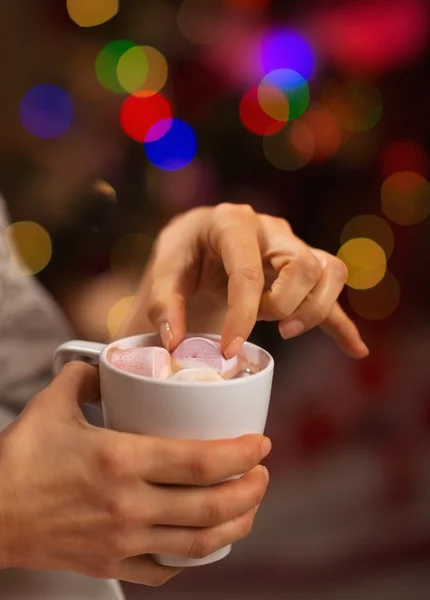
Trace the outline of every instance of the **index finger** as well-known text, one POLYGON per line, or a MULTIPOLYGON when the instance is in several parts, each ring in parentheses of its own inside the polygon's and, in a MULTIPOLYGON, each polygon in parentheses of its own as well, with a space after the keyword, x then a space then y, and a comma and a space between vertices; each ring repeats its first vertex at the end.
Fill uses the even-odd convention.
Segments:
POLYGON ((239 205, 220 205, 217 209, 218 213, 215 226, 210 235, 210 245, 221 258, 228 278, 228 308, 224 324, 221 343, 225 358, 231 358, 236 355, 244 342, 249 336, 256 323, 262 294, 264 287, 264 277, 259 236, 259 222, 256 214, 251 207, 239 205))
POLYGON ((131 464, 139 465, 142 477, 148 482, 159 484, 200 486, 205 485, 211 485, 249 471, 259 464, 270 451, 272 443, 265 436, 254 434, 235 439, 215 441, 179 440, 145 437, 138 436, 133 439, 130 449, 134 457, 131 464))

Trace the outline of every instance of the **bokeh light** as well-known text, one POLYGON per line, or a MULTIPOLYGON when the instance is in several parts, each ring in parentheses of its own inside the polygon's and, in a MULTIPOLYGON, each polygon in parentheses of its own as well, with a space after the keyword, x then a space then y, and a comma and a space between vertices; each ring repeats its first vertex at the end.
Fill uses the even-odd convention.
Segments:
POLYGON ((73 113, 73 109, 72 102, 67 92, 57 85, 49 84, 40 84, 30 89, 23 97, 20 104, 20 116, 22 124, 26 130, 36 137, 48 139, 57 137, 65 133, 72 123, 73 113))
POLYGON ((389 224, 382 218, 376 215, 368 214, 364 214, 356 217, 347 222, 342 231, 340 238, 341 246, 350 240, 356 238, 367 238, 375 241, 383 250, 387 259, 391 257, 394 249, 394 234, 389 224))
POLYGON ((141 46, 142 49, 145 53, 148 65, 148 71, 146 79, 139 89, 143 91, 152 92, 160 92, 164 87, 168 78, 168 64, 166 59, 160 51, 151 46, 141 46))
POLYGON ((132 93, 141 89, 147 77, 148 71, 148 63, 145 51, 139 46, 134 46, 121 55, 117 65, 117 75, 118 81, 121 87, 128 92, 132 93))
MULTIPOLYGON (((242 98, 239 108, 239 115, 243 125, 250 132, 260 136, 268 136, 273 135, 281 130, 285 125, 285 121, 280 121, 273 118, 264 111, 260 103, 259 92, 261 89, 261 85, 253 88, 247 91, 242 98)), ((269 90, 275 87, 268 84, 267 88, 263 95, 265 96, 264 102, 266 109, 269 103, 267 97, 271 95, 269 90)), ((277 104, 276 98, 272 96, 271 107, 277 104)), ((282 109, 282 104, 280 109, 278 104, 278 111, 282 109)))
POLYGON ((287 122, 289 115, 289 104, 287 96, 277 87, 275 86, 265 84, 261 84, 258 89, 258 100, 263 111, 271 118, 281 122, 287 122))
POLYGON ((155 166, 166 171, 173 171, 181 169, 191 163, 195 156, 197 151, 197 142, 195 134, 193 130, 188 124, 181 120, 177 119, 169 119, 155 124, 149 131, 144 144, 145 149, 148 160, 155 166), (167 133, 161 136, 157 132, 167 130, 167 133))
POLYGON ((315 59, 312 49, 309 44, 302 36, 297 33, 282 29, 269 32, 263 40, 261 47, 262 60, 265 73, 267 74, 273 71, 286 69, 294 71, 298 73, 307 81, 313 73, 315 66, 315 59))
POLYGON ((126 99, 121 107, 120 116, 120 121, 122 129, 129 137, 138 142, 151 141, 155 141, 165 135, 171 125, 172 110, 169 101, 162 94, 149 92, 137 92, 126 99), (153 130, 153 125, 162 121, 163 125, 153 130), (148 133, 152 127, 151 137, 148 139, 148 133))
POLYGON ((122 325, 126 317, 132 306, 134 300, 134 296, 128 296, 130 297, 125 297, 116 302, 110 310, 108 316, 108 329, 111 337, 114 337, 122 325))
POLYGON ((419 174, 412 171, 401 171, 392 175, 385 180, 381 188, 381 200, 383 213, 392 221, 401 225, 414 225, 424 220, 430 213, 430 183, 426 178, 419 174))
POLYGON ((359 290, 348 288, 347 293, 347 297, 350 305, 356 314, 365 319, 370 320, 381 320, 390 317, 398 307, 400 302, 401 294, 399 283, 392 273, 387 272, 383 279, 377 285, 370 289, 364 290, 359 290))
POLYGON ((346 131, 355 132, 361 132, 369 130, 376 126, 383 116, 383 99, 381 94, 377 87, 372 83, 364 80, 350 80, 341 85, 339 83, 329 82, 324 88, 322 92, 322 102, 336 117, 346 131))
POLYGON ((122 86, 118 79, 118 65, 121 58, 127 51, 135 47, 136 43, 126 40, 115 40, 104 46, 97 56, 95 64, 95 69, 97 78, 101 85, 110 91, 119 94, 123 94, 127 92, 122 86))
POLYGON ((212 44, 220 40, 222 33, 222 26, 225 14, 225 9, 222 0, 191 0, 183 0, 179 8, 177 17, 179 29, 184 37, 189 41, 196 44, 205 45, 212 44))
POLYGON ((67 8, 70 18, 78 25, 82 27, 90 27, 97 26, 108 21, 118 13, 119 9, 119 0, 67 0, 67 8))
POLYGON ((49 264, 52 254, 52 244, 49 234, 43 227, 36 223, 31 221, 20 221, 9 226, 6 230, 5 235, 6 241, 16 266, 20 273, 27 275, 34 275, 40 272, 49 264))
POLYGON ((299 119, 312 131, 314 143, 313 161, 322 161, 334 155, 341 146, 343 139, 341 128, 338 121, 329 110, 321 106, 313 106, 299 119))
POLYGON ((261 86, 265 86, 274 87, 282 91, 288 100, 289 110, 289 120, 297 119, 307 109, 310 98, 309 88, 307 82, 300 74, 293 70, 289 69, 274 70, 263 78, 261 86))
POLYGON ((418 143, 410 140, 394 141, 382 150, 381 163, 382 175, 384 179, 397 172, 406 171, 413 171, 427 178, 429 171, 429 159, 425 149, 418 143))
POLYGON ((313 158, 315 147, 315 142, 312 131, 303 123, 299 121, 295 121, 275 135, 263 137, 263 149, 266 159, 277 169, 283 171, 296 171, 307 165, 313 158))
POLYGON ((124 236, 113 246, 111 253, 111 266, 113 270, 122 270, 126 268, 130 268, 135 269, 141 272, 146 263, 150 253, 153 241, 150 235, 143 233, 132 233, 124 236))
POLYGON ((340 249, 337 256, 344 262, 348 270, 348 277, 346 285, 355 289, 368 289, 373 287, 379 283, 385 275, 387 266, 384 250, 373 240, 366 238, 355 238, 346 242, 340 249))

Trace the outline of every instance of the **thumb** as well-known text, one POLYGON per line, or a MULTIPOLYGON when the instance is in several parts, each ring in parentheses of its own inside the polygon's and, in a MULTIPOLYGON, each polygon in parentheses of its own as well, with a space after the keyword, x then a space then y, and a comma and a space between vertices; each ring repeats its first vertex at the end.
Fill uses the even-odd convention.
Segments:
POLYGON ((74 361, 66 364, 52 382, 40 395, 42 400, 51 405, 51 411, 54 406, 63 411, 70 413, 82 408, 87 403, 93 403, 100 398, 99 373, 98 367, 94 366, 78 361, 74 361))

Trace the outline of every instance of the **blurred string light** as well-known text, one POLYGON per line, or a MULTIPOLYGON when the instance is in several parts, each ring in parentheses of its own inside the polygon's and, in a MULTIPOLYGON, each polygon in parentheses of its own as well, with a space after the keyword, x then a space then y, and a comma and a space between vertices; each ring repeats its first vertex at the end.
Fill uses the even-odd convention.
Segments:
POLYGON ((428 156, 424 148, 416 142, 409 140, 403 140, 390 143, 382 152, 381 163, 382 175, 384 179, 397 172, 404 171, 413 171, 427 178, 429 171, 429 161, 428 156))
POLYGON ((342 130, 337 120, 329 110, 322 106, 315 105, 308 109, 301 118, 301 122, 305 124, 312 133, 314 144, 314 149, 312 159, 314 161, 320 161, 325 160, 332 156, 337 152, 341 145, 343 140, 342 130))
POLYGON ((331 110, 346 131, 353 132, 361 132, 370 130, 378 124, 383 115, 383 101, 381 93, 373 83, 362 80, 350 80, 341 85, 336 83, 330 82, 323 88, 322 97, 322 103, 331 110))
POLYGON ((101 85, 110 91, 118 94, 122 94, 126 93, 118 78, 118 64, 124 54, 129 50, 137 46, 134 42, 127 40, 116 40, 111 42, 110 42, 101 49, 97 56, 95 64, 95 70, 97 78, 101 85))
POLYGON ((312 49, 307 41, 300 34, 284 29, 278 29, 268 32, 261 43, 261 55, 264 71, 267 74, 271 72, 285 69, 293 71, 299 74, 307 81, 312 75, 315 67, 315 59, 312 49))
POLYGON ((144 146, 147 158, 152 164, 160 169, 167 171, 175 171, 183 168, 190 164, 196 155, 197 147, 196 135, 190 125, 179 119, 174 118, 162 120, 153 125, 147 133, 144 146))
POLYGON ((50 237, 47 231, 37 223, 29 221, 21 221, 13 224, 8 227, 5 232, 6 241, 16 266, 19 272, 25 275, 34 275, 40 272, 49 264, 52 254, 52 245, 50 237))
MULTIPOLYGON (((310 97, 308 84, 302 75, 295 71, 290 69, 279 69, 271 72, 265 76, 261 83, 260 88, 265 89, 269 87, 277 89, 284 94, 288 102, 288 113, 287 118, 292 120, 300 116, 308 107, 310 97)), ((262 98, 259 93, 259 98, 260 104, 264 110, 262 103, 262 98)))
POLYGON ((399 306, 401 295, 399 283, 392 273, 387 272, 384 277, 377 285, 370 289, 364 290, 360 290, 349 288, 347 290, 347 297, 351 307, 357 315, 368 320, 381 320, 387 318, 392 315, 399 306))
POLYGON ((389 224, 382 218, 376 215, 366 214, 352 218, 343 228, 340 239, 341 245, 345 244, 350 240, 356 238, 367 238, 375 241, 383 250, 387 259, 391 257, 394 249, 394 234, 389 224))
POLYGON ((338 253, 338 257, 344 262, 348 269, 348 278, 346 284, 350 287, 356 289, 368 289, 373 287, 379 283, 385 275, 387 267, 386 260, 386 256, 381 246, 374 241, 368 238, 354 238, 343 244, 338 253))
POLYGON ((67 92, 57 85, 49 84, 40 84, 30 89, 23 97, 20 104, 20 114, 21 122, 25 129, 35 136, 48 139, 57 137, 65 133, 72 123, 73 113, 73 109, 72 102, 67 92))
POLYGON ((281 94, 281 104, 279 104, 279 90, 269 85, 264 87, 264 91, 261 91, 261 85, 253 88, 247 91, 242 98, 239 108, 239 115, 243 125, 250 132, 260 136, 268 136, 273 135, 280 131, 285 125, 286 121, 275 119, 265 112, 261 106, 260 97, 262 98, 265 107, 271 106, 271 111, 281 113, 284 100, 281 94))
POLYGON ((137 92, 126 99, 123 104, 120 111, 120 123, 124 133, 137 142, 154 141, 164 136, 172 125, 172 109, 169 102, 162 94, 149 91, 137 92), (152 131, 148 138, 148 133, 154 125, 162 121, 162 125, 152 131))
POLYGON ((118 331, 122 325, 127 315, 131 308, 134 301, 134 296, 129 296, 121 299, 114 304, 110 310, 108 316, 108 329, 111 337, 115 336, 118 331))
POLYGON ((381 190, 381 200, 383 213, 392 221, 401 225, 413 225, 419 223, 429 216, 430 212, 430 183, 425 177, 413 171, 400 171, 389 176, 382 185, 381 190))
POLYGON ((104 180, 98 180, 93 183, 92 189, 92 193, 96 195, 101 196, 105 199, 109 200, 111 202, 117 202, 117 195, 115 190, 112 185, 104 180))
POLYGON ((136 46, 126 51, 121 57, 118 62, 117 69, 117 74, 118 80, 123 89, 130 93, 141 91, 145 91, 155 93, 161 91, 167 82, 168 76, 168 67, 166 59, 157 49, 150 46, 136 46))
POLYGON ((118 13, 119 9, 119 0, 67 0, 67 10, 71 19, 78 25, 82 27, 90 27, 97 26, 108 21, 118 13))
POLYGON ((222 36, 222 27, 225 16, 225 9, 222 0, 183 0, 179 8, 177 16, 179 30, 186 39, 194 44, 205 45, 216 43, 222 36))
POLYGON ((303 123, 299 120, 287 125, 287 127, 275 135, 263 137, 263 151, 266 158, 276 169, 283 171, 296 171, 305 166, 311 161, 314 155, 315 147, 315 141, 313 133, 308 126, 303 123))
POLYGON ((144 233, 133 233, 123 236, 113 247, 111 253, 111 266, 113 270, 123 270, 125 267, 137 269, 140 273, 146 263, 150 253, 153 241, 151 237, 144 233))

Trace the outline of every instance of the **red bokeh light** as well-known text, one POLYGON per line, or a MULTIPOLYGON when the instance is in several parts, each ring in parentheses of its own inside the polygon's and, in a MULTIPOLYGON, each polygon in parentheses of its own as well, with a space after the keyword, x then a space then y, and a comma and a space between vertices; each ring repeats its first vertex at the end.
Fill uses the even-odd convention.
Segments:
POLYGON ((429 168, 429 159, 426 152, 422 146, 413 141, 398 141, 392 143, 383 151, 381 159, 382 179, 384 180, 394 173, 408 171, 412 171, 426 177, 428 176, 429 168))
POLYGON ((285 126, 285 122, 275 120, 264 112, 260 105, 258 94, 259 87, 257 86, 245 93, 240 104, 239 112, 241 120, 246 129, 255 134, 261 136, 273 135, 277 133, 285 126))
POLYGON ((161 93, 145 92, 139 92, 128 97, 124 102, 121 108, 120 115, 120 123, 123 130, 129 137, 138 142, 151 141, 155 141, 164 135, 167 131, 156 128, 152 131, 157 131, 158 137, 151 136, 150 140, 146 139, 149 131, 155 124, 161 120, 167 120, 172 118, 172 110, 169 102, 161 93))

